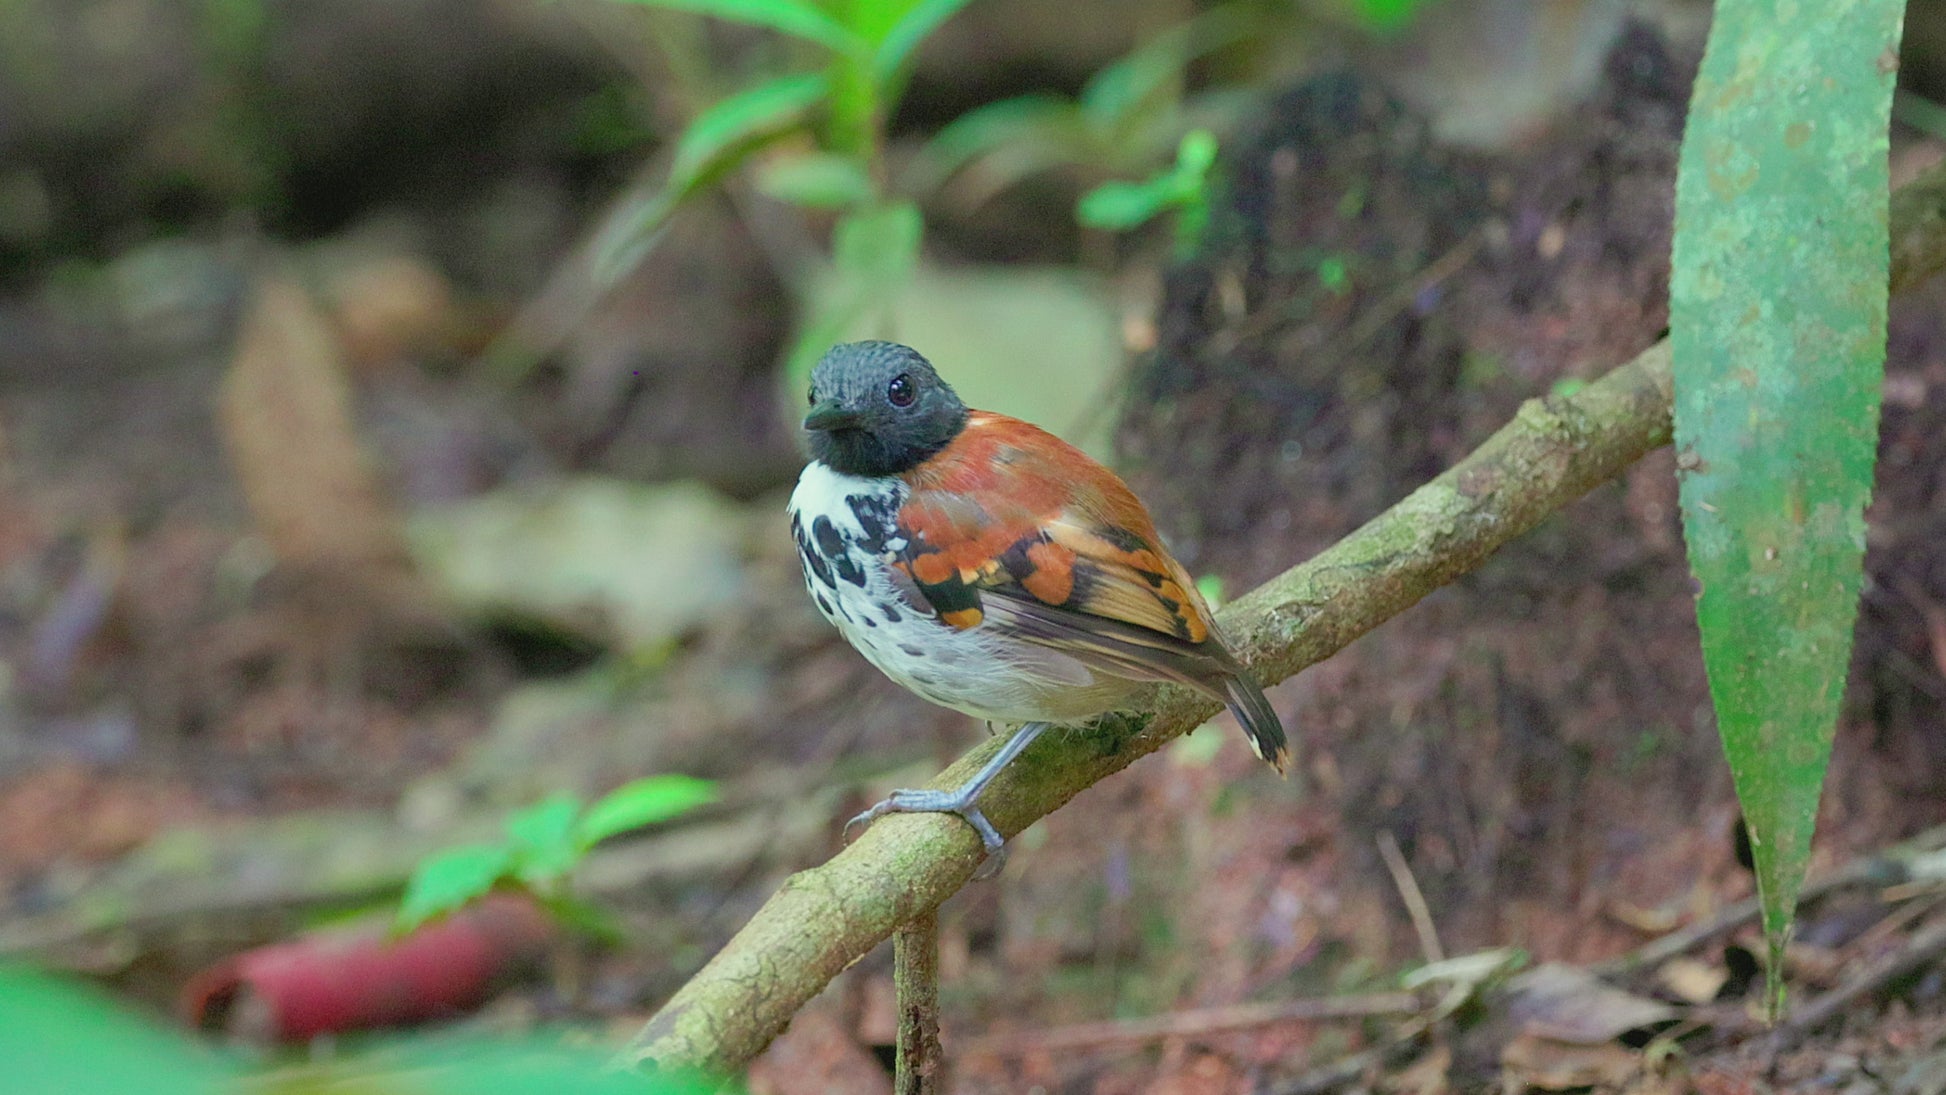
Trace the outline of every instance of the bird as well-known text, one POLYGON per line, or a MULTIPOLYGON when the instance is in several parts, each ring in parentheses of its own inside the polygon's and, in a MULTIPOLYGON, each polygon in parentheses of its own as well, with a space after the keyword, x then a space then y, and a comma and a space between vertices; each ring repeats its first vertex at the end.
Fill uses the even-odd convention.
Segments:
POLYGON ((1256 755, 1284 774, 1290 753, 1282 724, 1260 688, 1215 628, 1212 612, 1183 566, 1165 550, 1148 510, 1117 475, 1060 438, 1024 420, 968 407, 919 351, 887 340, 836 344, 813 366, 803 427, 810 456, 787 506, 806 587, 819 612, 873 665, 898 684, 935 704, 1019 729, 979 771, 952 790, 898 790, 847 822, 846 831, 889 813, 940 812, 958 815, 979 834, 986 854, 981 873, 999 869, 1006 843, 978 806, 994 778, 1046 730, 1131 706, 1158 681, 1182 683, 1228 706, 1256 755))

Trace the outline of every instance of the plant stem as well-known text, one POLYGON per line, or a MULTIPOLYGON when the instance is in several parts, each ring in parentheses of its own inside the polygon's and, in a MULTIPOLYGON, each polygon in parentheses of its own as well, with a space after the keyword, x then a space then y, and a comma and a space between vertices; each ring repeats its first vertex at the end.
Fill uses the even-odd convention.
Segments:
POLYGON ((936 911, 928 910, 901 927, 894 936, 894 975, 897 997, 898 1019, 894 1087, 895 1095, 932 1095, 944 1089, 944 1058, 939 1036, 938 990, 938 928, 936 911))

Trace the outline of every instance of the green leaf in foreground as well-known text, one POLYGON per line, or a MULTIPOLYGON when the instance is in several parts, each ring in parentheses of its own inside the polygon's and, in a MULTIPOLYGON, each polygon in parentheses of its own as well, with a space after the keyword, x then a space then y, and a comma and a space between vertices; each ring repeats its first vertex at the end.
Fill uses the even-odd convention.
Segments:
POLYGON ((421 862, 408 882, 395 925, 397 932, 408 932, 434 918, 448 914, 490 891, 512 866, 511 850, 501 845, 468 845, 447 850, 421 862))
POLYGON ((609 793, 590 807, 576 828, 576 840, 584 849, 620 833, 669 820, 717 800, 718 793, 714 782, 685 775, 665 774, 635 780, 609 793))
POLYGON ((736 1089, 689 1071, 662 1072, 652 1076, 619 1072, 610 1067, 610 1051, 571 1031, 542 1030, 514 1037, 491 1037, 472 1032, 435 1030, 387 1037, 364 1045, 364 1051, 310 1067, 304 1078, 315 1078, 316 1087, 296 1083, 274 1087, 275 1091, 312 1091, 341 1093, 408 1092, 418 1095, 701 1095, 736 1089))
POLYGON ((4 1091, 53 1095, 136 1091, 145 1095, 215 1095, 234 1092, 413 1092, 422 1095, 675 1095, 699 1095, 724 1090, 722 1083, 691 1072, 662 1073, 651 1077, 613 1071, 606 1048, 586 1045, 571 1032, 541 1031, 507 1040, 471 1032, 435 1030, 362 1039, 357 1054, 336 1053, 302 1066, 279 1061, 268 1071, 249 1075, 240 1063, 187 1036, 150 1021, 83 983, 19 968, 0 968, 0 1060, 6 1063, 4 1091))
POLYGON ((1771 1015, 1782 1011, 1781 958, 1802 881, 1846 673, 1862 573, 1863 511, 1871 489, 1886 331, 1888 240, 1887 122, 1903 7, 1897 0, 1829 0, 1817 5, 1766 0, 1719 0, 1680 155, 1671 293, 1675 439, 1682 473, 1681 500, 1706 664, 1719 727, 1751 838, 1768 942, 1771 1015))
POLYGON ((25 969, 0 967, 0 1061, 5 1061, 5 1090, 23 1092, 141 1092, 156 1095, 197 1095, 230 1090, 239 1072, 233 1062, 132 1014, 92 988, 25 969))

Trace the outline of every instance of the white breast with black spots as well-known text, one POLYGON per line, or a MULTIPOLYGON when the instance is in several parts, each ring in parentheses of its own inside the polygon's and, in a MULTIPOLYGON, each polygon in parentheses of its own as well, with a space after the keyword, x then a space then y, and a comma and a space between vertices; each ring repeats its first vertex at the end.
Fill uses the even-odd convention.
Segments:
POLYGON ((940 621, 929 605, 895 581, 892 560, 907 547, 895 523, 908 490, 899 479, 872 479, 843 475, 815 461, 804 470, 788 507, 807 589, 820 612, 875 666, 895 681, 932 702, 997 722, 1048 718, 1049 685, 1064 693, 1091 679, 1085 672, 1077 681, 1070 666, 1043 665, 1051 652, 1029 650, 986 629, 958 630, 940 621))

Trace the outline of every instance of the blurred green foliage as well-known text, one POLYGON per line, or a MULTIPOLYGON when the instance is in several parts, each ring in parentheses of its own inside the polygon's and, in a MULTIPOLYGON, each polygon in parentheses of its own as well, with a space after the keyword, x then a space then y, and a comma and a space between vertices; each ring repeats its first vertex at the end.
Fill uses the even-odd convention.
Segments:
POLYGON ((811 147, 771 162, 759 178, 759 187, 781 201, 838 213, 832 256, 840 288, 820 301, 790 356, 798 372, 871 306, 908 278, 919 255, 917 208, 891 194, 885 157, 885 124, 904 87, 907 67, 916 48, 969 0, 854 0, 822 6, 803 0, 624 0, 652 7, 703 14, 774 31, 815 48, 815 70, 775 75, 725 97, 698 113, 678 140, 669 176, 659 192, 614 224, 596 260, 599 276, 609 279, 644 257, 667 219, 682 202, 787 136, 809 133, 811 147))
MULTIPOLYGON (((1085 199, 1078 212, 1084 224, 1119 230, 1144 222, 1164 209, 1193 204, 1181 194, 1189 181, 1202 191, 1216 150, 1212 130, 1229 128, 1249 99, 1231 88, 1187 94, 1187 69, 1197 61, 1263 31, 1263 17, 1254 5, 1230 2, 1154 36, 1130 54, 1096 73, 1073 99, 1041 94, 1014 97, 976 108, 945 126, 920 153, 917 182, 920 189, 936 189, 954 181, 972 202, 982 201, 1037 174, 1060 168, 1080 168, 1097 175, 1138 177, 1163 168, 1146 183, 1152 200, 1145 212, 1119 187, 1105 187, 1114 197, 1085 199), (1177 166, 1166 166, 1173 153, 1177 166)), ((1193 224, 1187 231, 1192 238, 1201 229, 1193 224)))
POLYGON ((78 982, 25 969, 0 967, 0 1062, 5 1062, 5 1090, 42 1095, 139 1092, 145 1095, 214 1095, 226 1092, 306 1093, 355 1091, 369 1095, 548 1095, 563 1091, 641 1095, 697 1095, 722 1090, 720 1084, 691 1076, 646 1077, 608 1070, 606 1052, 591 1046, 577 1048, 558 1035, 536 1034, 514 1039, 491 1039, 475 1034, 416 1034, 360 1042, 358 1052, 313 1065, 247 1068, 242 1060, 134 1014, 78 982))
POLYGON ((1263 22, 1257 5, 1228 3, 1149 38, 1141 47, 1095 75, 1073 101, 1039 94, 978 107, 945 127, 898 173, 886 156, 886 122, 902 95, 913 51, 969 0, 621 0, 629 3, 729 20, 784 35, 812 63, 804 70, 769 74, 699 110, 676 142, 668 177, 657 191, 611 224, 597 253, 598 277, 611 279, 644 257, 680 204, 756 160, 755 186, 776 200, 834 214, 829 277, 823 277, 788 358, 786 376, 800 379, 823 350, 874 317, 879 328, 890 327, 890 303, 913 278, 925 229, 917 200, 965 179, 976 203, 1040 171, 1073 166, 1113 180, 1087 194, 1076 213, 1083 224, 1113 231, 1130 230, 1166 212, 1175 214, 1179 247, 1194 246, 1207 220, 1217 130, 1229 124, 1246 98, 1240 93, 1185 95, 1187 68, 1214 51, 1246 40, 1263 22))
POLYGON ((1348 0, 1352 15, 1365 27, 1374 31, 1387 32, 1398 31, 1409 25, 1423 9, 1431 5, 1434 0, 1348 0))
POLYGON ((242 1074, 241 1063, 192 1042, 114 1005, 105 995, 83 985, 25 969, 0 967, 0 1061, 5 1061, 5 1087, 19 1092, 142 1092, 148 1095, 171 1095, 217 1091, 230 1086, 242 1074))
POLYGON ((508 817, 504 841, 455 847, 428 858, 415 869, 402 899, 394 929, 402 933, 462 907, 498 888, 514 888, 531 894, 566 924, 606 937, 614 935, 606 913, 574 898, 568 889, 572 874, 597 843, 622 833, 667 821, 717 800, 717 790, 713 782, 680 775, 657 775, 633 781, 607 794, 585 809, 580 799, 568 793, 555 794, 508 817))
POLYGON ((1685 540, 1699 587, 1697 609, 1712 698, 1754 855, 1770 957, 1768 1005, 1773 1021, 1782 1013, 1783 956, 1808 859, 1821 790, 1844 689, 1863 573, 1864 509, 1872 490, 1886 335, 1888 275, 1888 122, 1903 13, 1902 0, 1831 0, 1814 19, 1780 19, 1770 0, 1719 0, 1693 98, 1679 163, 1671 303, 1675 427, 1685 540))

